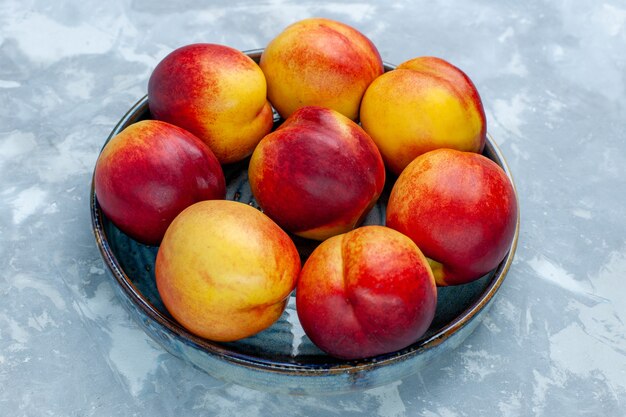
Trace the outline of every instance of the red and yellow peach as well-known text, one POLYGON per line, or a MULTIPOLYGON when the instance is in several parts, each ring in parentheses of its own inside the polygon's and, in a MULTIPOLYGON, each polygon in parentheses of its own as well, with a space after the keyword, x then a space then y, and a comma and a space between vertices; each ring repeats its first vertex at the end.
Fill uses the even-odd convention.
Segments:
POLYGON ((421 155, 408 165, 398 178, 391 192, 387 208, 387 225, 410 237, 429 259, 437 284, 441 286, 461 284, 476 280, 496 267, 509 251, 515 232, 518 213, 516 193, 504 171, 494 162, 479 154, 448 149, 439 149, 421 155))
POLYGON ((396 351, 416 342, 428 329, 435 315, 437 295, 436 286, 429 264, 417 246, 407 237, 391 229, 381 226, 365 226, 344 234, 332 237, 320 244, 307 260, 301 272, 296 295, 296 306, 299 319, 308 337, 322 350, 333 356, 344 359, 358 359, 396 351))
POLYGON ((295 287, 300 269, 300 259, 294 244, 287 234, 260 211, 246 204, 224 200, 211 200, 192 205, 177 216, 168 229, 157 254, 155 272, 158 291, 167 309, 177 321, 194 334, 215 341, 233 341, 253 335, 267 328, 279 318, 284 310, 289 295, 295 287))
POLYGON ((184 209, 197 201, 225 198, 225 180, 220 164, 209 148, 195 136, 180 128, 161 121, 145 120, 129 126, 109 141, 100 154, 96 164, 94 182, 97 199, 105 215, 123 231, 140 242, 152 245, 158 245, 171 221, 184 209))
POLYGON ((378 199, 385 183, 385 172, 382 159, 375 145, 369 137, 357 124, 334 110, 320 107, 309 106, 298 109, 275 131, 264 138, 256 148, 251 158, 248 173, 250 186, 255 199, 266 214, 286 230, 306 238, 321 240, 350 230, 357 226, 378 199))
POLYGON ((164 58, 155 68, 149 80, 148 89, 148 98, 150 110, 154 118, 174 124, 191 132, 207 143, 222 164, 238 161, 250 155, 256 145, 273 127, 273 117, 271 107, 266 97, 267 85, 262 71, 253 60, 238 50, 225 46, 213 44, 193 44, 176 49, 164 58))
POLYGON ((265 49, 260 60, 260 65, 267 79, 269 100, 283 118, 287 118, 300 107, 312 105, 331 108, 354 120, 358 118, 360 104, 363 94, 370 83, 384 71, 380 55, 373 43, 358 30, 343 23, 323 18, 310 18, 292 24, 270 42, 265 49))
POLYGON ((388 168, 398 175, 416 157, 426 152, 440 148, 449 148, 480 153, 483 149, 486 138, 486 121, 481 99, 472 81, 458 68, 440 58, 432 57, 421 57, 409 60, 374 80, 364 95, 360 111, 360 119, 363 127, 370 135, 379 148, 388 168))

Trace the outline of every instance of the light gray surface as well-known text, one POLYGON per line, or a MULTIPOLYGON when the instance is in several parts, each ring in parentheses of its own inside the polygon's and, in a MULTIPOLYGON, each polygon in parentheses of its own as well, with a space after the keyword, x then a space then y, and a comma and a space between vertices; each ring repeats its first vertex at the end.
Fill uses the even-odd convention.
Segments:
POLYGON ((276 416, 489 416, 626 415, 626 216, 624 212, 626 185, 626 4, 620 0, 595 1, 463 2, 426 1, 362 2, 217 1, 211 2, 145 0, 101 2, 4 0, 0 2, 0 416, 276 416), (160 350, 131 320, 114 297, 90 229, 88 197, 91 174, 100 147, 117 120, 145 92, 150 71, 173 48, 194 42, 223 43, 243 50, 262 47, 288 23, 310 16, 327 16, 355 26, 371 38, 386 61, 396 64, 419 55, 440 55, 465 70, 477 85, 485 106, 490 131, 510 164, 520 196, 522 226, 517 258, 487 318, 456 352, 445 356, 414 377, 362 393, 325 398, 275 396, 218 381, 160 350))

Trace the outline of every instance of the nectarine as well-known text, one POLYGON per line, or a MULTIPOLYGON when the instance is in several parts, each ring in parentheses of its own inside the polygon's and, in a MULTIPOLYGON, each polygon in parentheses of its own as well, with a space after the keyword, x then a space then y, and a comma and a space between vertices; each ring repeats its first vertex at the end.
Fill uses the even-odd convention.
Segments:
POLYGON ((296 294, 296 306, 299 319, 308 337, 321 349, 333 356, 344 359, 358 359, 396 351, 416 342, 427 330, 435 315, 437 295, 436 285, 428 263, 418 247, 409 238, 394 230, 381 226, 364 226, 342 235, 332 237, 320 244, 309 257, 301 272, 296 294))
POLYGON ((354 28, 343 23, 323 18, 310 18, 292 24, 270 42, 265 49, 260 60, 260 65, 267 79, 269 100, 283 118, 287 118, 300 107, 310 105, 326 107, 333 109, 354 120, 358 118, 360 104, 363 94, 370 83, 383 72, 382 60, 378 51, 372 42, 364 35, 354 28))
POLYGON ((266 97, 267 85, 262 71, 253 60, 238 50, 226 46, 214 44, 193 44, 176 49, 164 58, 156 67, 151 75, 148 85, 148 97, 149 107, 154 118, 174 124, 188 130, 207 143, 222 164, 238 161, 250 155, 256 145, 273 127, 273 117, 271 107, 266 97))
POLYGON ((140 242, 152 245, 158 244, 172 220, 184 209, 197 201, 225 198, 225 181, 221 166, 211 150, 195 136, 180 128, 161 121, 145 120, 130 125, 106 144, 97 160, 94 177, 96 195, 103 212, 123 231, 140 242))
POLYGON ((296 111, 275 131, 265 137, 256 148, 251 158, 248 172, 251 189, 256 200, 265 213, 287 231, 306 238, 321 240, 354 229, 374 205, 382 191, 385 180, 385 171, 381 156, 375 145, 369 137, 357 124, 334 110, 308 105, 296 111))
POLYGON ((180 324, 196 335, 215 341, 233 341, 253 335, 268 327, 278 319, 284 310, 288 297, 295 286, 300 269, 300 259, 294 244, 287 234, 265 215, 258 210, 246 204, 225 200, 211 200, 192 205, 177 216, 167 231, 157 254, 155 272, 158 291, 167 309, 180 324))
POLYGON ((360 119, 363 127, 370 135, 379 148, 388 168, 398 175, 415 158, 425 152, 443 147, 465 151, 482 152, 486 138, 486 120, 481 100, 477 90, 467 75, 458 68, 444 60, 434 57, 420 57, 405 62, 376 79, 368 88, 364 95, 360 111, 360 119))
POLYGON ((387 208, 386 224, 410 237, 429 259, 436 280, 439 286, 461 284, 476 280, 496 267, 510 250, 516 227, 518 209, 515 191, 505 172, 494 162, 480 154, 449 149, 440 149, 428 152, 418 157, 406 167, 393 186, 387 208))

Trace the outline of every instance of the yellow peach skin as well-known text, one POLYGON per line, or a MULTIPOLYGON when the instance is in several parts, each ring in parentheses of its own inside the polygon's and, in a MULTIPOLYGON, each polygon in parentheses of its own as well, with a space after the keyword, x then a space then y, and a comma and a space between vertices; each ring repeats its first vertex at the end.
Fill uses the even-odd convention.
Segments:
POLYGON ((481 152, 484 146, 486 134, 486 120, 481 100, 475 87, 471 81, 460 69, 441 59, 433 57, 420 57, 408 61, 377 78, 368 88, 364 95, 360 111, 361 124, 377 145, 388 168, 398 175, 416 157, 428 151, 440 148, 450 148, 462 151, 481 152))
POLYGON ((269 100, 284 119, 301 107, 311 105, 326 107, 337 111, 354 120, 358 117, 360 101, 368 85, 383 72, 382 60, 374 44, 358 30, 337 21, 321 18, 311 18, 294 23, 288 27, 268 44, 261 57, 260 66, 267 79, 269 100))
POLYGON ((258 333, 273 324, 283 312, 289 295, 295 286, 300 269, 300 259, 295 246, 287 234, 265 215, 258 210, 246 204, 223 200, 212 200, 194 204, 182 212, 169 227, 158 251, 155 269, 157 288, 167 309, 180 324, 194 334, 215 341, 233 341, 258 333))

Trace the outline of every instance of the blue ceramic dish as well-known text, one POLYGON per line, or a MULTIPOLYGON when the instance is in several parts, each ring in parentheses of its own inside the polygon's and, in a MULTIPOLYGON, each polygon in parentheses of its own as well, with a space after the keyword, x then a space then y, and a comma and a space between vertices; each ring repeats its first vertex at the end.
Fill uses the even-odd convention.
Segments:
MULTIPOLYGON (((380 386, 414 373, 438 355, 447 354, 458 346, 476 327, 487 311, 504 279, 513 259, 519 231, 519 215, 514 239, 508 254, 495 270, 475 282, 460 286, 439 288, 436 316, 428 332, 417 342, 401 351, 357 361, 342 361, 328 356, 314 346, 304 333, 297 319, 293 295, 280 320, 266 330, 252 337, 232 343, 217 343, 200 338, 188 332, 169 315, 160 298, 155 284, 154 263, 158 248, 140 244, 123 233, 102 213, 92 182, 90 203, 93 229, 97 245, 105 262, 115 290, 124 307, 146 332, 169 352, 220 379, 265 391, 295 394, 315 394, 338 393, 380 386)), ((247 166, 245 162, 224 167, 227 183, 227 199, 236 200, 255 205, 247 180, 247 166)), ((130 124, 151 117, 145 96, 130 109, 113 130, 106 142, 130 124)), ((386 197, 392 183, 388 185, 380 200, 365 220, 365 224, 384 224, 386 197)), ((501 153, 492 139, 488 137, 484 154, 503 168, 512 181, 509 170, 501 153)), ((295 241, 304 259, 317 243, 296 237, 295 241)), ((258 62, 261 50, 246 53, 258 62)), ((386 70, 391 70, 394 66, 386 65, 386 70)))

